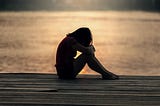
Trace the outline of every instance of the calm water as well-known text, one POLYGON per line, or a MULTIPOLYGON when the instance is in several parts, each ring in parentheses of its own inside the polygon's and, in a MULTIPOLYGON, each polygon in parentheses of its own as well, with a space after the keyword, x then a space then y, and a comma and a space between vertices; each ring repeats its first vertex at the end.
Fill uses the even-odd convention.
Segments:
MULTIPOLYGON (((39 73, 54 73, 56 69, 52 66, 55 64, 55 58, 56 48, 59 42, 67 33, 71 32, 80 27, 85 26, 89 27, 92 31, 94 38, 94 42, 96 49, 96 55, 97 57, 107 69, 117 74, 126 75, 160 75, 160 15, 159 13, 139 12, 119 12, 109 11, 107 12, 17 12, 1 12, 0 15, 0 72, 8 72, 13 73, 17 72, 26 73, 34 72, 39 73)), ((94 72, 87 67, 86 66, 83 73, 95 74, 94 72)))

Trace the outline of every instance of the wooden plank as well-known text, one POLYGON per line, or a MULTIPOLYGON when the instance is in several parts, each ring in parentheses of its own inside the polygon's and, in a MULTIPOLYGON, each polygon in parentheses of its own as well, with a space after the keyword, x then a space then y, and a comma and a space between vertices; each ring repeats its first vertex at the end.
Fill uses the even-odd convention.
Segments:
POLYGON ((152 106, 159 105, 160 102, 157 100, 155 101, 154 99, 156 98, 148 98, 142 99, 142 97, 138 98, 134 99, 136 98, 133 99, 133 97, 126 98, 120 97, 122 98, 111 97, 113 98, 108 97, 102 98, 98 96, 99 97, 95 97, 85 96, 87 97, 81 96, 79 98, 77 94, 77 96, 73 96, 71 95, 66 97, 65 98, 63 94, 63 97, 59 97, 59 94, 58 97, 53 98, 55 97, 49 98, 51 97, 44 98, 44 96, 42 97, 38 97, 40 98, 36 97, 36 98, 31 96, 29 97, 19 97, 13 98, 15 97, 7 98, 1 98, 1 103, 26 103, 43 104, 64 104, 81 105, 97 105, 95 104, 100 105, 106 105, 110 104, 117 105, 138 105, 138 104, 143 106, 144 105, 148 105, 152 106))
POLYGON ((52 74, 29 74, 31 73, 25 74, 17 73, 11 74, 5 73, 0 75, 0 104, 4 106, 11 105, 39 105, 37 106, 43 105, 56 105, 54 106, 61 105, 69 105, 67 106, 73 105, 77 106, 86 105, 94 106, 95 105, 104 106, 108 105, 115 106, 128 106, 132 105, 141 106, 143 105, 148 106, 152 105, 156 106, 160 105, 160 76, 121 76, 121 80, 103 80, 97 75, 92 76, 90 75, 82 75, 78 76, 78 79, 74 80, 59 80, 56 75, 52 74))
MULTIPOLYGON (((58 77, 54 74, 48 74, 34 73, 0 73, 1 77, 0 75, 0 78, 29 78, 27 79, 32 78, 39 78, 50 79, 54 79, 58 77)), ((123 80, 130 80, 128 79, 135 80, 160 80, 160 77, 158 76, 120 76, 120 79, 123 80)), ((101 76, 99 75, 80 75, 77 77, 83 80, 84 79, 90 79, 92 80, 96 78, 101 78, 101 76)))
POLYGON ((76 95, 78 94, 72 95, 65 95, 59 94, 61 95, 56 94, 58 95, 50 95, 34 96, 36 95, 27 96, 23 95, 25 96, 19 95, 21 96, 17 96, 14 98, 15 96, 12 96, 1 98, 1 103, 10 102, 23 102, 42 103, 50 104, 55 103, 67 103, 71 104, 71 103, 75 104, 79 104, 83 103, 88 104, 97 104, 95 103, 102 104, 115 103, 119 104, 134 103, 140 103, 147 104, 151 102, 152 102, 152 105, 160 103, 158 97, 154 97, 132 96, 107 96, 103 95, 99 96, 95 95, 76 95))

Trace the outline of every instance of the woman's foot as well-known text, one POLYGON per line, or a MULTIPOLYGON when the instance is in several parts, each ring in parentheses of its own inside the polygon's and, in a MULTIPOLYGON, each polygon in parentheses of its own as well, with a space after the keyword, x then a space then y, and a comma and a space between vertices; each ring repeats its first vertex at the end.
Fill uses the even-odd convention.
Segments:
POLYGON ((115 75, 108 76, 102 75, 102 79, 105 80, 118 80, 119 78, 119 76, 115 75))

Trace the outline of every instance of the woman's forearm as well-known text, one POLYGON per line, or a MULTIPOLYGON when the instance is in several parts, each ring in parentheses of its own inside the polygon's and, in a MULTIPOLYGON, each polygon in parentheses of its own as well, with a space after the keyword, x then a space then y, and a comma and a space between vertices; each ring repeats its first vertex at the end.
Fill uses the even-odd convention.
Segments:
POLYGON ((93 54, 95 51, 95 49, 93 45, 92 45, 88 47, 86 47, 80 44, 81 43, 77 43, 74 45, 73 46, 74 49, 83 53, 89 54, 93 54))

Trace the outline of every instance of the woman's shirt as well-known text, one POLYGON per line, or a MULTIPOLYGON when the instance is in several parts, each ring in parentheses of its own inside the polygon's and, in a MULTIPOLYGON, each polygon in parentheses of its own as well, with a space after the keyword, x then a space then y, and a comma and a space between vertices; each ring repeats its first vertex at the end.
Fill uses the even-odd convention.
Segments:
POLYGON ((74 58, 76 55, 76 50, 73 49, 73 45, 74 45, 78 42, 72 37, 68 37, 66 36, 60 43, 57 49, 56 60, 56 65, 54 65, 58 68, 62 68, 66 70, 71 70, 69 71, 73 70, 73 62, 74 58))

